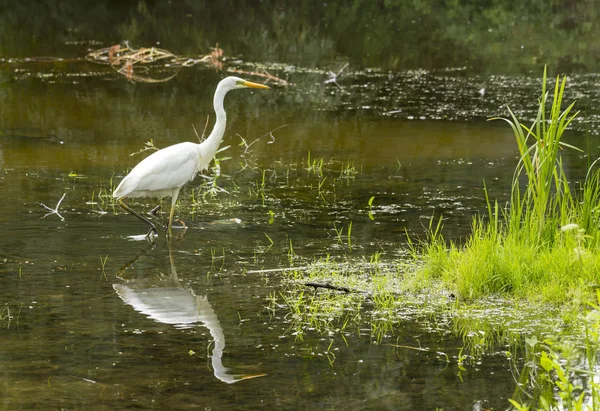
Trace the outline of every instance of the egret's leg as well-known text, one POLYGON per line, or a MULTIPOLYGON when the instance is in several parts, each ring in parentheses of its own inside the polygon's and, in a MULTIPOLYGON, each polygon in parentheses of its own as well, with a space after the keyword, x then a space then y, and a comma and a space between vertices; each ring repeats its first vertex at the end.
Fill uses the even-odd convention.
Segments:
POLYGON ((154 233, 158 234, 158 231, 156 227, 152 221, 138 213, 128 206, 123 202, 123 198, 122 197, 117 200, 120 206, 127 211, 138 218, 139 219, 145 222, 151 226, 150 230, 147 235, 148 237, 151 233, 155 232, 154 233))
POLYGON ((175 189, 173 193, 172 194, 172 201, 169 220, 168 227, 168 236, 171 237, 172 235, 172 224, 174 213, 175 207, 179 192, 181 188, 180 186, 179 188, 175 189))

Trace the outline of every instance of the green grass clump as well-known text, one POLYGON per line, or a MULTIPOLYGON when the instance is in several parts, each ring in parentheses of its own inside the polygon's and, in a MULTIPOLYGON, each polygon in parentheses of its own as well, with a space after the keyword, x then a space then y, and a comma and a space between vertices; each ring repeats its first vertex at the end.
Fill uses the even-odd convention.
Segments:
POLYGON ((513 129, 520 155, 520 160, 514 173, 510 203, 505 208, 487 199, 488 215, 475 217, 472 224, 472 234, 463 245, 452 243, 448 245, 441 235, 441 223, 430 225, 428 239, 422 243, 423 249, 420 254, 424 260, 424 267, 416 273, 418 277, 432 282, 441 280, 463 299, 473 299, 492 294, 500 294, 555 304, 574 302, 578 304, 593 301, 600 274, 600 237, 598 213, 600 209, 600 175, 595 163, 590 167, 585 182, 575 189, 571 187, 564 170, 560 152, 562 148, 577 149, 561 141, 564 131, 577 114, 572 112, 574 102, 561 112, 561 107, 567 78, 556 80, 549 117, 546 112, 546 102, 549 94, 546 90, 547 78, 544 70, 543 84, 537 117, 531 128, 521 124, 509 108, 510 118, 504 119, 513 129))

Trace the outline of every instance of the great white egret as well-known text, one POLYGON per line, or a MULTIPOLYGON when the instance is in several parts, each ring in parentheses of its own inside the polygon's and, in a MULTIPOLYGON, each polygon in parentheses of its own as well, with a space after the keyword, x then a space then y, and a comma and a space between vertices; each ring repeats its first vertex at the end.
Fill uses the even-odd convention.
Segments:
POLYGON ((207 169, 215 154, 222 140, 226 125, 226 114, 223 105, 225 95, 230 91, 235 89, 250 88, 269 89, 268 86, 247 81, 237 77, 231 76, 220 81, 215 92, 213 102, 216 115, 216 121, 212 131, 206 140, 198 144, 190 142, 175 144, 155 152, 137 164, 121 182, 113 193, 113 197, 118 199, 119 205, 127 211, 150 225, 149 236, 153 233, 158 233, 156 226, 151 221, 134 210, 124 203, 123 198, 128 197, 160 197, 171 196, 172 201, 168 227, 168 235, 172 236, 171 229, 175 206, 181 187, 196 176, 197 172, 207 169))

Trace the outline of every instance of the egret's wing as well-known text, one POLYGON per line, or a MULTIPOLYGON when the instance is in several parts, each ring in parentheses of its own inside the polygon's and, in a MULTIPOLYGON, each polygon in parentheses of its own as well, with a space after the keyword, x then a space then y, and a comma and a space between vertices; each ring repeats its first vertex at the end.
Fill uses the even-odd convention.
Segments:
POLYGON ((145 196, 155 192, 165 192, 163 195, 169 194, 169 191, 182 186, 195 176, 199 161, 198 145, 190 142, 173 145, 160 150, 154 153, 137 164, 134 168, 121 182, 113 194, 114 197, 120 197, 133 194, 135 192, 143 192, 145 196))

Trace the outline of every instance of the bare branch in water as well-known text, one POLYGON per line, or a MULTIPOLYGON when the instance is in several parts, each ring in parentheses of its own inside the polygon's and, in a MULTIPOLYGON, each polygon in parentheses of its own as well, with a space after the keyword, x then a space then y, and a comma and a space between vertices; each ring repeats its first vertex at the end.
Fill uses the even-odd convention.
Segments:
POLYGON ((45 218, 50 215, 55 214, 62 220, 60 221, 64 221, 65 219, 58 211, 60 206, 66 195, 66 193, 64 193, 60 200, 58 202, 55 208, 53 209, 49 207, 42 203, 37 203, 44 208, 49 212, 41 218, 45 218))
POLYGON ((345 287, 337 286, 327 283, 307 282, 303 284, 308 287, 314 287, 315 291, 319 288, 323 288, 332 290, 337 291, 341 291, 347 293, 353 293, 370 294, 367 292, 363 291, 349 288, 345 287))

